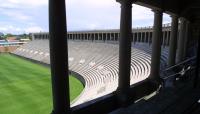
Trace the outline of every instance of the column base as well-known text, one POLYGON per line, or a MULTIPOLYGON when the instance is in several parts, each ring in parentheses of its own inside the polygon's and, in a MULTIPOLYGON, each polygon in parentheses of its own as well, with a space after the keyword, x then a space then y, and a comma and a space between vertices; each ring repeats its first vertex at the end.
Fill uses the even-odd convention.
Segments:
POLYGON ((130 89, 125 92, 120 90, 121 89, 117 89, 116 91, 116 95, 118 102, 118 106, 121 107, 126 107, 132 103, 129 101, 131 101, 129 92, 130 90, 130 89))

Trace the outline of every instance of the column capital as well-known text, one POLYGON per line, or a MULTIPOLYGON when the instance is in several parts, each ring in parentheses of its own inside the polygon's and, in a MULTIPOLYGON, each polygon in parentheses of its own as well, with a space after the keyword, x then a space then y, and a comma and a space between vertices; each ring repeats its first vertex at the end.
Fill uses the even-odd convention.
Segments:
POLYGON ((182 21, 186 22, 188 20, 186 18, 182 17, 180 17, 179 20, 182 21))
POLYGON ((173 18, 177 18, 180 17, 176 14, 170 14, 170 17, 173 18))
POLYGON ((115 0, 121 4, 123 4, 132 5, 134 0, 115 0))
POLYGON ((164 10, 160 9, 153 9, 151 10, 155 13, 163 13, 164 10))

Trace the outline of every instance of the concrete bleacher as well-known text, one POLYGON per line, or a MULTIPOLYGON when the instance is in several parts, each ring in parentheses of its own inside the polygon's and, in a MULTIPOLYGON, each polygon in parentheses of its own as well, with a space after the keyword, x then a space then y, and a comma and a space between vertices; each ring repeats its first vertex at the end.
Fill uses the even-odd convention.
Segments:
MULTIPOLYGON (((72 106, 77 105, 82 103, 99 97, 112 92, 117 89, 118 79, 119 47, 116 43, 91 42, 79 41, 68 41, 68 53, 69 57, 68 59, 69 65, 69 69, 79 74, 84 78, 85 82, 85 88, 81 94, 76 100, 72 102, 72 106)), ((130 70, 131 78, 131 85, 145 79, 149 76, 150 72, 151 56, 151 49, 148 44, 138 44, 140 43, 132 45, 131 64, 131 72, 130 70)), ((12 53, 26 58, 27 58, 42 62, 43 63, 50 64, 49 49, 49 40, 34 40, 22 46, 12 53)), ((166 59, 167 61, 168 52, 167 48, 163 48, 161 59, 161 63, 162 63, 161 67, 165 67, 166 59)))

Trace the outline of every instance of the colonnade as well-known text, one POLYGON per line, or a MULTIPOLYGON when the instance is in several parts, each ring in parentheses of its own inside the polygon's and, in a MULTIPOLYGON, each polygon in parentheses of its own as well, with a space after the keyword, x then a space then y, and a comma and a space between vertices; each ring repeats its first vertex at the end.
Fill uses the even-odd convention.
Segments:
MULTIPOLYGON (((149 81, 154 83, 158 85, 161 83, 160 72, 160 64, 161 50, 161 46, 162 44, 167 45, 169 45, 169 60, 168 65, 171 66, 184 60, 187 49, 186 50, 187 45, 188 33, 188 28, 189 21, 184 18, 178 16, 173 14, 171 17, 172 19, 171 32, 168 32, 162 33, 163 13, 164 13, 162 9, 157 8, 152 10, 154 13, 154 23, 152 33, 152 49, 151 70, 149 78, 148 76, 149 81), (179 27, 180 32, 178 32, 178 21, 180 18, 180 29, 179 27), (162 36, 167 37, 161 40, 162 36), (177 44, 177 40, 178 38, 178 42, 177 44)), ((125 100, 126 101, 128 101, 129 97, 129 95, 127 91, 130 89, 130 81, 126 81, 130 79, 130 75, 131 74, 127 73, 130 68, 130 64, 126 63, 130 63, 129 58, 131 58, 130 51, 130 47, 129 42, 126 38, 130 38, 130 27, 132 23, 128 21, 131 19, 132 15, 130 12, 132 11, 132 2, 134 1, 124 0, 117 0, 121 5, 121 20, 120 35, 120 41, 119 46, 120 44, 120 49, 123 49, 123 51, 118 50, 120 55, 121 55, 119 58, 119 65, 123 66, 123 68, 119 70, 118 88, 117 90, 120 95, 119 100, 121 104, 126 104, 125 100), (129 69, 125 71, 124 69, 129 69), (124 63, 120 64, 122 62, 124 63)), ((140 38, 144 38, 142 34, 140 38)))
MULTIPOLYGON (((120 34, 119 30, 106 30, 102 31, 98 30, 100 31, 86 31, 88 32, 80 31, 76 31, 68 32, 67 35, 68 40, 73 40, 96 41, 106 42, 109 41, 119 41, 120 35, 120 34)), ((132 29, 132 36, 130 38, 132 42, 136 43, 140 42, 147 43, 151 43, 152 41, 153 32, 153 28, 151 27, 144 27, 140 28, 132 29)), ((171 32, 171 28, 169 24, 164 24, 163 26, 162 37, 161 35, 162 44, 164 47, 169 45, 170 34, 171 32)), ((47 33, 31 33, 31 36, 33 40, 36 39, 49 39, 49 34, 47 33)))
MULTIPOLYGON (((163 11, 162 9, 158 8, 153 9, 154 15, 154 24, 150 32, 132 32, 132 8, 133 0, 117 0, 121 5, 121 13, 120 28, 119 32, 110 33, 104 32, 100 33, 98 32, 92 33, 72 32, 68 32, 67 37, 72 40, 86 40, 84 39, 93 40, 114 40, 119 41, 119 70, 118 87, 116 91, 117 100, 121 106, 126 106, 130 99, 130 78, 131 56, 131 41, 139 42, 143 41, 147 41, 152 43, 152 50, 151 71, 150 75, 147 80, 147 81, 157 84, 156 88, 158 88, 160 84, 160 75, 159 77, 160 68, 161 44, 169 45, 169 66, 173 65, 177 62, 180 62, 184 60, 187 42, 188 31, 188 27, 189 21, 183 18, 173 14, 172 17, 171 33, 169 32, 162 33, 163 29, 162 25, 163 11), (179 34, 178 32, 178 19, 180 19, 180 23, 179 34), (177 56, 177 61, 176 60, 176 54, 177 56), (176 38, 178 40, 176 43, 176 38)), ((50 52, 51 64, 53 96, 53 110, 52 114, 67 114, 71 112, 69 102, 69 80, 67 76, 68 72, 68 65, 67 60, 68 56, 67 54, 67 50, 66 28, 66 19, 65 4, 64 0, 57 1, 53 0, 49 0, 49 9, 50 13, 49 17, 50 45, 50 52)), ((39 39, 41 38, 40 36, 47 38, 49 34, 43 34, 39 33, 39 34, 35 34, 33 39, 37 39, 39 35, 39 39)))

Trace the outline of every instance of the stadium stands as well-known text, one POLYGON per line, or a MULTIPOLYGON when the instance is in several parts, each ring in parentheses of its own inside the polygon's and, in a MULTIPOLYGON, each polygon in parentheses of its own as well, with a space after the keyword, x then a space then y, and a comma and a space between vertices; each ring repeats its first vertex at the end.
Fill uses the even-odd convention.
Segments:
MULTIPOLYGON (((74 106, 82 103, 102 96, 112 92, 117 89, 118 79, 118 70, 119 46, 114 43, 93 42, 83 41, 75 41, 69 40, 68 44, 68 48, 69 58, 68 57, 69 65, 70 70, 79 74, 85 79, 85 88, 81 94, 76 100, 72 102, 72 106, 74 106)), ((149 76, 150 72, 151 56, 151 46, 146 43, 137 43, 133 44, 132 48, 131 69, 130 73, 131 75, 131 85, 145 79, 149 76)), ((26 58, 27 58, 42 62, 43 63, 50 64, 49 51, 49 40, 45 39, 39 40, 34 40, 22 46, 12 53, 26 58)), ((168 55, 168 48, 163 48, 161 60, 161 67, 165 67, 165 65, 168 55)))

